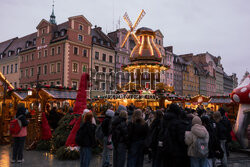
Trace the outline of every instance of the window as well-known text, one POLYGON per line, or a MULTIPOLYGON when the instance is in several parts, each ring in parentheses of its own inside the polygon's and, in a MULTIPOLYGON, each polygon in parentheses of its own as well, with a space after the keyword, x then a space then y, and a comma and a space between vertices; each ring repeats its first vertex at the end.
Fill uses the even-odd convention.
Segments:
POLYGON ((74 54, 77 55, 78 53, 78 48, 76 47, 74 47, 74 54))
POLYGON ((78 35, 78 39, 79 41, 83 41, 83 36, 82 35, 78 35))
POLYGON ((106 54, 103 54, 102 56, 102 60, 105 61, 106 61, 106 54))
POLYGON ((13 64, 11 64, 11 69, 10 73, 13 73, 13 64))
POLYGON ((30 56, 26 55, 26 62, 28 62, 28 57, 30 56))
POLYGON ((45 76, 47 73, 47 65, 44 65, 44 72, 43 70, 45 76))
POLYGON ((55 73, 55 71, 54 68, 55 70, 54 66, 56 66, 52 63, 50 66, 50 71, 51 73, 55 73))
POLYGON ((21 72, 21 77, 23 77, 23 70, 19 71, 21 72))
POLYGON ((9 65, 7 65, 6 75, 7 74, 9 73, 9 65))
POLYGON ((42 34, 46 33, 45 32, 45 28, 42 29, 42 34))
POLYGON ((28 69, 25 69, 25 77, 28 77, 28 69))
POLYGON ((56 71, 59 72, 61 72, 61 63, 57 63, 56 67, 56 71))
POLYGON ((41 73, 41 67, 39 65, 37 72, 38 70, 37 74, 38 73, 39 76, 41 73))
POLYGON ((87 50, 85 48, 83 51, 83 56, 86 57, 87 57, 87 50))
POLYGON ((83 65, 82 68, 82 72, 87 72, 87 65, 83 65))
POLYGON ((5 74, 5 66, 3 66, 2 71, 3 74, 5 74))
POLYGON ((18 83, 14 82, 14 87, 17 88, 17 84, 18 83))
POLYGON ((113 56, 109 56, 109 62, 112 63, 113 63, 113 56))
POLYGON ((60 81, 57 81, 56 84, 59 85, 60 85, 60 81))
POLYGON ((83 26, 81 25, 79 25, 79 30, 83 30, 83 26))
POLYGON ((44 57, 47 57, 47 50, 44 50, 44 57))
POLYGON ((29 75, 33 76, 34 74, 34 68, 31 68, 31 74, 29 75))
POLYGON ((95 66, 96 73, 97 72, 99 72, 99 66, 95 66))
POLYGON ((99 52, 95 52, 95 59, 98 60, 99 60, 99 52))
POLYGON ((104 72, 106 72, 106 67, 103 67, 102 70, 104 72))
POLYGON ((78 71, 78 63, 73 63, 73 70, 71 70, 75 73, 79 72, 78 71))
POLYGON ((109 71, 110 73, 114 70, 110 68, 109 71))
POLYGON ((3 57, 2 53, 1 55, 0 53, 0 59, 4 58, 3 57))
POLYGON ((54 82, 52 80, 50 83, 51 86, 54 86, 54 82))
POLYGON ((42 51, 38 52, 38 59, 42 58, 41 57, 41 52, 42 51))
POLYGON ((41 43, 44 44, 45 44, 45 38, 42 38, 41 43))
POLYGON ((61 36, 64 36, 65 35, 65 31, 63 29, 60 33, 61 36))
POLYGON ((31 57, 32 62, 34 59, 34 54, 32 52, 31 57))
POLYGON ((77 87, 77 83, 78 85, 77 81, 72 81, 72 86, 75 90, 77 87))
POLYGON ((52 48, 51 51, 51 55, 54 56, 55 54, 55 48, 52 48))
POLYGON ((57 46, 57 54, 60 54, 61 49, 60 45, 58 48, 57 46))
POLYGON ((102 82, 101 85, 101 89, 104 90, 105 90, 105 82, 102 82))

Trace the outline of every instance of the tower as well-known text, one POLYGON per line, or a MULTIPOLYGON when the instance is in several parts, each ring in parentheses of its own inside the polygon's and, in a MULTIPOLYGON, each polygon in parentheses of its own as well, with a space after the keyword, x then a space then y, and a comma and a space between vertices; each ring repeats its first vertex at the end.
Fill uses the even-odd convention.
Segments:
POLYGON ((56 24, 56 19, 55 21, 56 17, 54 13, 54 0, 53 1, 52 10, 52 14, 50 16, 50 23, 52 24, 56 24))

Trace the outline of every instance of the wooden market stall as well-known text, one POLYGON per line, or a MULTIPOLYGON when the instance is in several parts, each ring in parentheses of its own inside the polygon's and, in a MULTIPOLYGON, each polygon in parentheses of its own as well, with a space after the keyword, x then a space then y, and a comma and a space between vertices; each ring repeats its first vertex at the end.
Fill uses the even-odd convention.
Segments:
POLYGON ((210 105, 211 110, 216 111, 218 111, 219 108, 222 107, 228 112, 228 117, 232 124, 233 126, 237 117, 238 109, 239 105, 233 102, 229 96, 211 96, 209 101, 208 102, 210 105))
POLYGON ((187 106, 187 108, 196 109, 197 107, 202 105, 204 108, 204 109, 210 107, 208 101, 209 101, 209 97, 202 95, 195 95, 197 96, 190 97, 189 100, 185 101, 185 106, 184 104, 185 109, 187 106))

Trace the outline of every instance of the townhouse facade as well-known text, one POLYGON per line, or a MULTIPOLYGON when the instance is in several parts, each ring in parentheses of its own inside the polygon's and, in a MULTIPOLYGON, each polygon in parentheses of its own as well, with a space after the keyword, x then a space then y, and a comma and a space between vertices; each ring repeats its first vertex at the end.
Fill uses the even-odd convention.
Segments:
POLYGON ((51 21, 50 22, 43 19, 37 26, 37 32, 29 35, 33 37, 33 41, 29 40, 25 41, 26 44, 24 49, 20 51, 20 87, 26 88, 35 86, 38 80, 42 85, 59 85, 67 87, 73 87, 78 88, 81 76, 83 72, 87 72, 90 57, 91 49, 91 40, 92 42, 91 33, 91 24, 84 16, 80 15, 80 16, 69 17, 67 21, 63 23, 58 25, 51 21))
POLYGON ((91 93, 91 97, 104 95, 114 90, 115 86, 115 57, 116 53, 114 47, 113 41, 102 31, 101 27, 96 27, 91 30, 92 40, 92 46, 91 67, 91 82, 93 86, 91 93))

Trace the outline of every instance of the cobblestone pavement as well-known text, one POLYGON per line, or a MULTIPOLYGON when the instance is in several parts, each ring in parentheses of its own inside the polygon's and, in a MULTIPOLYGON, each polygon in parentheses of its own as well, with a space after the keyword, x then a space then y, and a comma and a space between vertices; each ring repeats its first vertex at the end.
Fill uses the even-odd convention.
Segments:
MULTIPOLYGON (((10 145, 6 145, 4 146, 0 146, 0 167, 63 167, 79 167, 79 160, 71 161, 60 161, 54 158, 54 156, 50 154, 44 152, 32 151, 24 151, 24 156, 25 160, 24 163, 20 164, 14 163, 16 164, 12 164, 10 163, 11 157, 11 150, 10 145)), ((235 153, 231 153, 229 160, 229 163, 228 167, 250 167, 250 158, 248 155, 244 154, 235 153)), ((91 167, 100 167, 101 161, 101 156, 95 156, 91 161, 91 167)), ((148 161, 146 157, 145 159, 145 163, 144 167, 150 167, 151 165, 148 161)))

